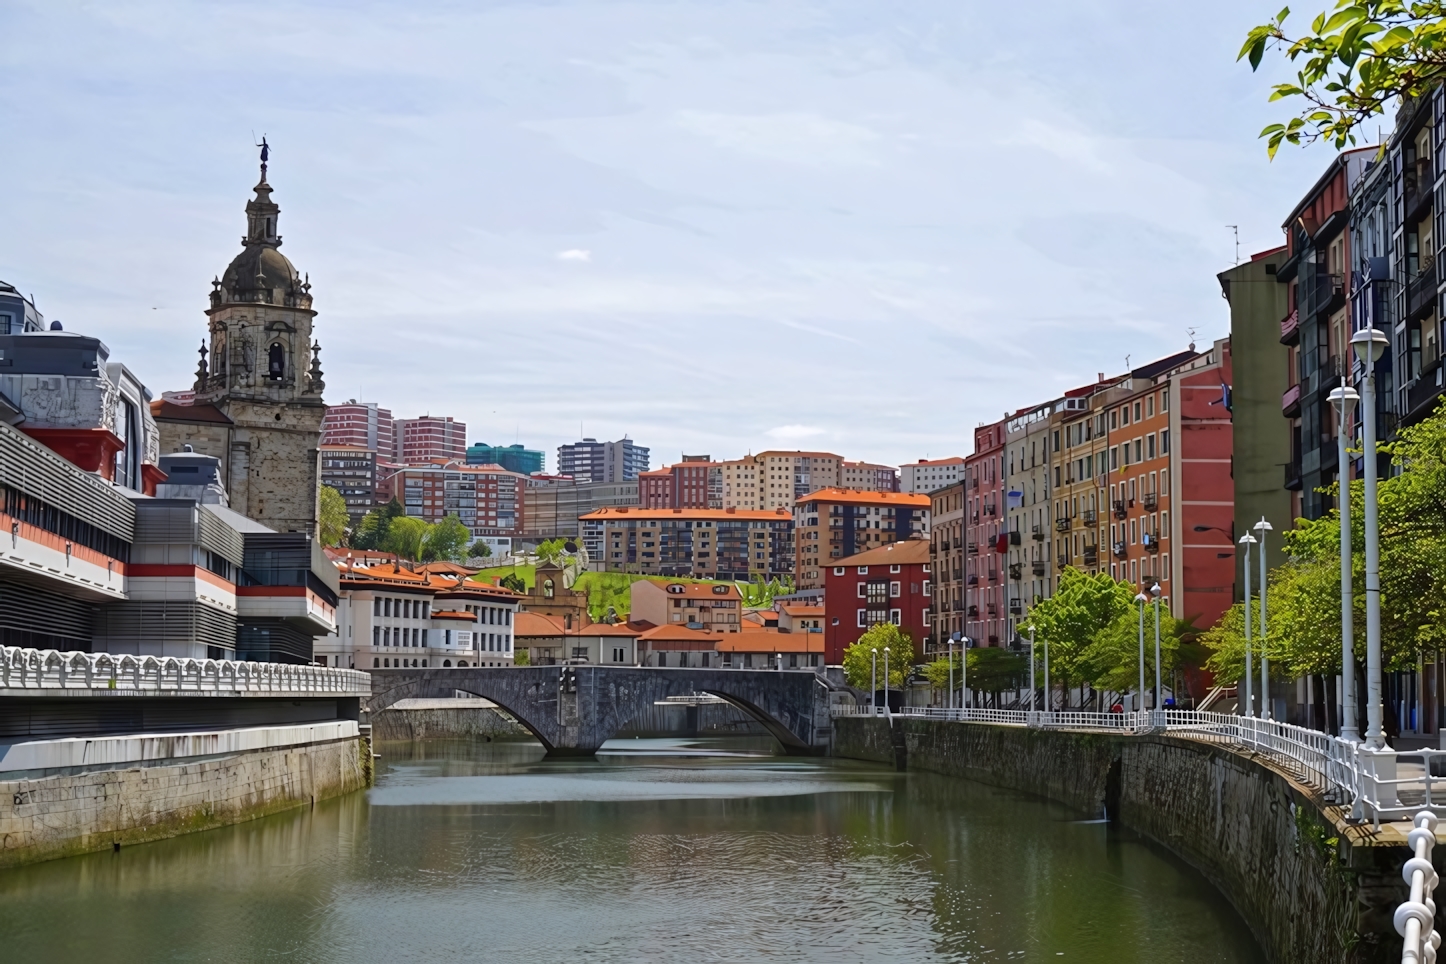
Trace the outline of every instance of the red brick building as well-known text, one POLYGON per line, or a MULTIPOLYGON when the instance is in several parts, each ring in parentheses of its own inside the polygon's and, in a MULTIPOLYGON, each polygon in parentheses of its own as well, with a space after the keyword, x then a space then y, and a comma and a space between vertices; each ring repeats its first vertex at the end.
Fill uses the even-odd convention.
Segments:
POLYGON ((1009 634, 1005 578, 1010 540, 1007 524, 1005 455, 1006 420, 976 427, 973 453, 966 457, 964 471, 965 490, 964 511, 965 532, 966 610, 965 633, 983 645, 1000 645, 1008 642, 1009 634))
POLYGON ((930 542, 926 537, 887 544, 836 561, 826 569, 824 602, 825 616, 825 650, 827 664, 841 664, 845 647, 857 641, 873 624, 888 623, 898 624, 914 641, 920 654, 930 626, 930 542))

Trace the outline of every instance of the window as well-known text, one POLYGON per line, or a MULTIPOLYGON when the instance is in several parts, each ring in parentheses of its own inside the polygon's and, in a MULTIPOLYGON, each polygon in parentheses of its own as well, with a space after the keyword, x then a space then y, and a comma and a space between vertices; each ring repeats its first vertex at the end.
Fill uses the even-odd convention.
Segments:
MULTIPOLYGON (((1162 555, 1162 564, 1161 581, 1168 581, 1170 569, 1169 560, 1169 554, 1167 553, 1162 555)), ((1164 600, 1166 606, 1168 606, 1168 599, 1167 596, 1164 600)))
POLYGON ((890 565, 890 573, 896 574, 901 572, 901 566, 897 565, 890 565))
POLYGON ((866 575, 868 572, 868 566, 858 566, 857 569, 857 575, 866 575))
POLYGON ((383 615, 389 618, 392 614, 392 600, 389 598, 384 598, 384 610, 383 615))
POLYGON ((857 584, 857 598, 865 598, 867 594, 867 583, 861 582, 857 584))
POLYGON ((1113 410, 1109 414, 1109 426, 1111 430, 1119 428, 1118 419, 1118 412, 1113 410))
POLYGON ((544 580, 543 587, 543 592, 544 598, 554 598, 555 594, 555 589, 554 580, 550 579, 544 580))
POLYGON ((931 590, 931 583, 929 580, 925 580, 922 585, 922 591, 924 595, 929 595, 931 590))
POLYGON ((1169 524, 1168 511, 1162 511, 1160 514, 1160 530, 1159 534, 1162 539, 1168 538, 1169 524))
POLYGON ((857 612, 857 626, 860 628, 864 628, 868 625, 867 620, 867 610, 859 609, 857 612))
POLYGON ((1169 429, 1159 431, 1160 441, 1160 454, 1165 455, 1169 454, 1169 429))
POLYGON ((1156 435, 1152 433, 1146 436, 1146 457, 1153 460, 1156 456, 1156 435))
POLYGON ((1111 447, 1109 451, 1110 460, 1110 470, 1118 469, 1119 465, 1119 456, 1118 447, 1111 447))
POLYGON ((1133 405, 1133 419, 1137 422, 1141 420, 1141 403, 1137 400, 1133 405))
POLYGON ((1165 390, 1160 393, 1160 410, 1163 412, 1169 412, 1169 395, 1168 390, 1165 390))
POLYGON ((890 598, 898 598, 901 594, 901 583, 897 581, 894 581, 889 583, 889 592, 890 598))
POLYGON ((1168 476, 1168 470, 1161 470, 1159 475, 1160 481, 1160 495, 1168 495, 1169 491, 1168 476))
POLYGON ((901 611, 898 609, 891 609, 889 612, 889 622, 896 626, 901 625, 901 611))

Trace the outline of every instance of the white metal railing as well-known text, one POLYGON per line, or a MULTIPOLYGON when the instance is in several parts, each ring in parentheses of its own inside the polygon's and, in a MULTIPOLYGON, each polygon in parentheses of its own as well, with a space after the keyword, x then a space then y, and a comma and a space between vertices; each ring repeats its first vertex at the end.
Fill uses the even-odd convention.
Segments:
POLYGON ((1446 750, 1375 750, 1322 732, 1276 721, 1221 713, 1181 710, 1145 711, 1129 713, 925 707, 904 707, 892 715, 882 707, 839 705, 833 710, 836 716, 864 715, 895 716, 1038 728, 1094 730, 1129 734, 1160 733, 1226 745, 1262 756, 1297 781, 1320 791, 1328 802, 1351 809, 1353 818, 1376 822, 1410 819, 1418 811, 1446 810, 1446 750))
POLYGON ((366 697, 371 695, 370 675, 361 671, 310 665, 91 653, 0 647, 0 690, 46 691, 113 690, 133 695, 189 693, 208 694, 333 695, 366 697))
POLYGON ((1394 915, 1394 925, 1403 940, 1402 964, 1434 964, 1442 937, 1434 928, 1435 903, 1432 895, 1439 879, 1430 858, 1436 841, 1435 830, 1438 818, 1429 810, 1423 810, 1415 815, 1413 828, 1408 835, 1408 843, 1413 855, 1403 866, 1403 876, 1410 888, 1410 898, 1398 907, 1394 915))

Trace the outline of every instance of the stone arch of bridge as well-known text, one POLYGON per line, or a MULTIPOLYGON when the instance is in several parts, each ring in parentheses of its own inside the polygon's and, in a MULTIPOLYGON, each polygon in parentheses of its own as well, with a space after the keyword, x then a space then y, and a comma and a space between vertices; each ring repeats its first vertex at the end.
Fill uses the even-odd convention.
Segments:
POLYGON ((498 695, 499 686, 478 686, 475 681, 459 676, 457 680, 419 677, 400 683, 379 694, 374 694, 367 707, 370 714, 382 712, 403 699, 438 699, 453 698, 458 692, 486 699, 511 716, 535 738, 549 754, 559 749, 550 738, 528 714, 517 709, 522 701, 498 695))
POLYGON ((741 710, 765 728, 784 748, 785 752, 792 754, 813 752, 813 748, 797 736, 792 730, 766 711, 743 697, 719 687, 707 687, 699 691, 722 699, 741 710))

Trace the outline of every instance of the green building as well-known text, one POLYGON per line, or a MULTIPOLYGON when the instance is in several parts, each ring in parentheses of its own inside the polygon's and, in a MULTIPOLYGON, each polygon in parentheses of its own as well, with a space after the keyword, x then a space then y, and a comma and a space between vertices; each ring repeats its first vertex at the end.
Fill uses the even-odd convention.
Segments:
MULTIPOLYGON (((1218 275, 1231 314, 1232 401, 1234 508, 1234 537, 1236 541, 1263 517, 1274 527, 1267 541, 1268 567, 1284 564, 1282 533, 1294 525, 1293 493, 1286 485, 1293 463, 1291 422, 1282 413, 1282 398, 1290 387, 1288 376, 1290 352, 1282 342, 1282 321, 1289 313, 1287 285, 1277 283, 1276 271, 1287 259, 1287 251, 1283 247, 1257 256, 1218 275)), ((1236 597, 1243 593, 1242 553, 1236 548, 1236 597)), ((1258 575, 1258 558, 1252 552, 1252 578, 1258 575)))
POLYGON ((544 472, 544 452, 536 450, 530 450, 519 444, 508 446, 494 446, 483 443, 474 443, 466 449, 466 462, 470 465, 496 464, 510 471, 526 475, 544 472))

